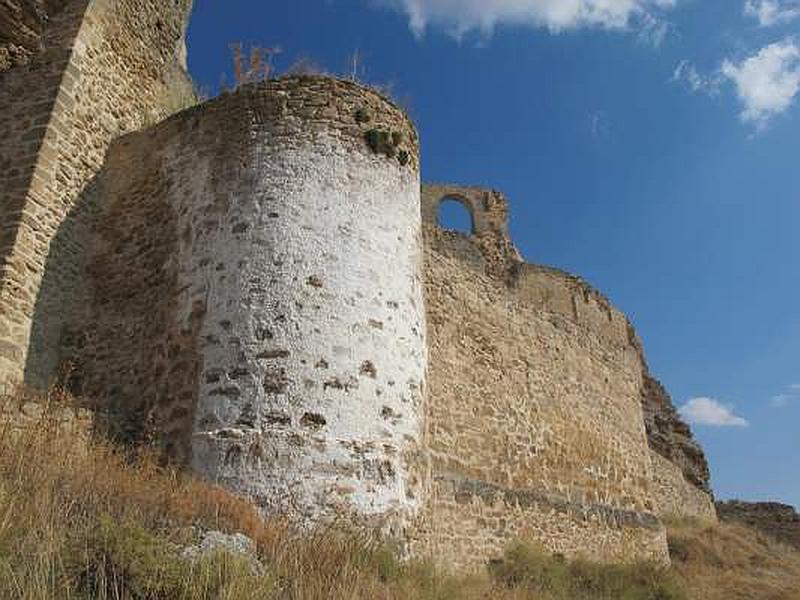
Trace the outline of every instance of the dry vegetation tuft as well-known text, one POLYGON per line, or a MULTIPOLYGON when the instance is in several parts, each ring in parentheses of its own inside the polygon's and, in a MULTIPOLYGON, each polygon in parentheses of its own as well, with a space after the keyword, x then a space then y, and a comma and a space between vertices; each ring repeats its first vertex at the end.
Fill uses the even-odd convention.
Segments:
POLYGON ((684 580, 693 597, 705 600, 747 598, 791 600, 800 580, 800 556, 750 531, 735 527, 707 529, 679 525, 673 543, 677 566, 674 575, 652 566, 604 567, 584 562, 565 562, 524 545, 517 545, 482 575, 453 577, 427 564, 398 562, 390 551, 368 534, 355 534, 338 527, 299 534, 282 520, 263 521, 251 505, 215 487, 163 466, 148 451, 123 450, 77 426, 69 398, 55 391, 38 400, 44 409, 31 411, 25 427, 14 427, 21 405, 29 405, 31 398, 17 395, 0 397, 0 598, 33 600, 58 599, 144 600, 199 599, 375 599, 620 600, 673 600, 684 598, 684 580), (221 552, 194 563, 181 559, 181 550, 194 541, 202 529, 244 533, 256 541, 263 572, 254 571, 250 561, 221 552))
MULTIPOLYGON (((269 80, 274 74, 274 68, 273 61, 274 57, 282 53, 282 49, 278 46, 265 48, 258 46, 250 47, 249 57, 245 51, 242 43, 238 42, 229 45, 232 54, 233 64, 234 90, 248 84, 269 80)), ((226 87, 223 79, 222 88, 226 87)))

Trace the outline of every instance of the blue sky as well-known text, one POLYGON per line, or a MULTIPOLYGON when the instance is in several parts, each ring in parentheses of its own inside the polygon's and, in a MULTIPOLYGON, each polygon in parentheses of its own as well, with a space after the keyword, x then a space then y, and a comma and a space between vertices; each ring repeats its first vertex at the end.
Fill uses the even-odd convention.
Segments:
POLYGON ((482 185, 503 190, 512 201, 512 236, 528 260, 577 272, 606 293, 632 319, 644 341, 651 367, 690 419, 711 463, 714 490, 720 498, 774 499, 800 506, 800 90, 800 0, 293 0, 262 2, 255 0, 197 0, 189 35, 189 67, 197 83, 213 92, 231 65, 228 43, 282 47, 274 62, 279 72, 306 56, 331 73, 348 73, 350 56, 360 53, 359 77, 371 83, 391 85, 394 95, 407 105, 421 133, 424 180, 482 185))

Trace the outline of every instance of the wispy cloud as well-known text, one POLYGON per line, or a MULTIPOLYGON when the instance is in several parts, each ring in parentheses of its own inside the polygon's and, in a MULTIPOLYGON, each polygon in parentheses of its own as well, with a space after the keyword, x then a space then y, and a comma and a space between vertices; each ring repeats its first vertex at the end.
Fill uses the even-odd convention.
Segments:
POLYGON ((791 37, 782 41, 771 44, 740 60, 725 59, 719 69, 709 74, 702 73, 687 59, 676 64, 669 82, 684 84, 691 92, 713 96, 719 95, 724 84, 732 83, 743 107, 739 118, 745 123, 754 126, 757 132, 763 130, 772 119, 786 112, 791 108, 800 92, 800 48, 791 37))
POLYGON ((788 394, 780 394, 773 396, 770 400, 770 405, 774 408, 784 408, 790 404, 788 403, 792 400, 792 396, 788 394))
POLYGON ((714 96, 719 93, 720 86, 723 80, 719 73, 712 76, 702 75, 693 64, 687 60, 683 60, 675 67, 670 81, 687 85, 690 90, 695 93, 702 93, 714 96))
POLYGON ((674 29, 672 24, 663 18, 647 12, 641 12, 638 17, 637 31, 636 36, 640 43, 657 48, 661 47, 666 39, 672 34, 674 35, 674 29))
POLYGON ((591 134, 594 139, 599 139, 607 137, 611 132, 611 127, 609 119, 604 111, 596 111, 589 114, 588 121, 591 134))
POLYGON ((690 400, 678 410, 691 423, 697 425, 703 425, 717 427, 746 427, 750 425, 747 420, 735 414, 732 407, 723 404, 716 399, 705 397, 697 397, 690 400))
POLYGON ((800 89, 800 49, 790 38, 786 40, 768 45, 757 52, 737 63, 728 59, 722 63, 721 74, 735 85, 739 99, 744 106, 740 116, 743 122, 753 124, 760 130, 773 118, 787 111, 792 105, 800 89))
POLYGON ((761 27, 766 27, 790 22, 796 19, 800 18, 800 1, 796 0, 747 0, 745 3, 744 12, 746 16, 756 19, 761 27))
POLYGON ((433 26, 440 27, 457 36, 476 30, 489 35, 497 25, 520 25, 538 28, 543 27, 555 32, 584 27, 596 27, 608 29, 621 29, 634 28, 644 32, 645 37, 657 44, 663 40, 668 30, 658 13, 673 6, 676 0, 382 0, 383 2, 403 12, 408 16, 410 26, 415 35, 421 36, 427 28, 433 26))
POLYGON ((791 384, 785 387, 785 391, 770 398, 770 406, 778 409, 785 408, 790 405, 800 401, 800 384, 791 384))

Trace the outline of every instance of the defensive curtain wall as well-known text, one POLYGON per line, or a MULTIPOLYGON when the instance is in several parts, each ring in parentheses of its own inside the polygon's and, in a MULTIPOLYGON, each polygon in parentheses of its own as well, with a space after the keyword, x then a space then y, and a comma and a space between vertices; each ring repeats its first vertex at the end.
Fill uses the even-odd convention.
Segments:
POLYGON ((674 514, 715 519, 711 496, 697 484, 707 486, 707 468, 704 481, 692 482, 681 472, 680 458, 689 463, 673 430, 683 425, 684 445, 693 444, 688 428, 677 419, 666 392, 657 398, 638 339, 626 317, 611 306, 607 299, 580 279, 557 270, 523 262, 507 234, 507 202, 497 191, 449 186, 425 186, 422 195, 426 263, 425 275, 429 349, 428 399, 426 403, 425 444, 432 462, 431 490, 421 518, 419 543, 427 552, 460 563, 501 551, 514 537, 534 538, 551 550, 569 555, 585 554, 602 559, 647 556, 664 560, 666 545, 659 517, 674 514), (441 229, 437 222, 439 203, 446 199, 460 201, 471 215, 472 231, 467 235, 441 229), (645 399, 655 435, 673 444, 654 444, 660 452, 673 452, 670 461, 650 446, 642 414, 645 399))

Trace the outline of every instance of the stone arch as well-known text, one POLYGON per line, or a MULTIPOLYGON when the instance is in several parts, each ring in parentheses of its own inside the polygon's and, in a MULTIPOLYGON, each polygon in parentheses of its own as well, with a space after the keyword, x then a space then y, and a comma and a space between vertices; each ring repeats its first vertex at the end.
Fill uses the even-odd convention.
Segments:
POLYGON ((447 185, 423 185, 421 199, 422 218, 425 225, 439 227, 439 207, 442 202, 448 200, 455 200, 461 203, 471 215, 472 221, 471 235, 478 236, 489 233, 503 237, 507 237, 508 206, 505 198, 497 192, 484 188, 447 185))

